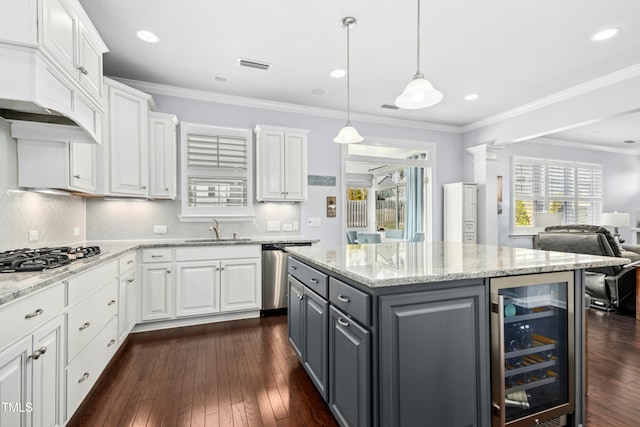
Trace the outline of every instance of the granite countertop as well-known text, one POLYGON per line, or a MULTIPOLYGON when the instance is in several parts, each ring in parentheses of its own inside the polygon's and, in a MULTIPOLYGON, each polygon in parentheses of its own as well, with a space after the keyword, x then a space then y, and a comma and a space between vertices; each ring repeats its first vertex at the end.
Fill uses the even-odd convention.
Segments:
POLYGON ((16 273, 0 273, 0 306, 18 298, 69 278, 77 274, 101 264, 117 258, 130 252, 145 248, 180 247, 207 246, 240 245, 259 245, 273 243, 317 243, 318 239, 312 239, 295 236, 287 237, 276 236, 244 239, 224 239, 220 240, 208 239, 177 239, 130 241, 98 241, 78 242, 70 245, 71 247, 97 245, 101 248, 101 254, 82 260, 77 260, 65 266, 52 269, 48 271, 16 273))
POLYGON ((403 242, 362 245, 353 245, 330 247, 319 245, 308 247, 291 247, 286 250, 302 261, 306 261, 371 288, 397 286, 424 283, 561 271, 627 264, 629 259, 518 248, 448 242, 403 242))

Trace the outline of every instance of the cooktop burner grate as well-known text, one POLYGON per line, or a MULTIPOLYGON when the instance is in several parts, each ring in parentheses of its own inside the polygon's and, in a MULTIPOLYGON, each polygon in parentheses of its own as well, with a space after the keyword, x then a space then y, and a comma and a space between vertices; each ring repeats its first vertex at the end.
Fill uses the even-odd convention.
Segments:
POLYGON ((67 265, 75 260, 95 256, 101 253, 99 246, 89 246, 85 247, 49 247, 33 249, 29 248, 11 250, 0 253, 0 273, 24 272, 43 271, 67 265))

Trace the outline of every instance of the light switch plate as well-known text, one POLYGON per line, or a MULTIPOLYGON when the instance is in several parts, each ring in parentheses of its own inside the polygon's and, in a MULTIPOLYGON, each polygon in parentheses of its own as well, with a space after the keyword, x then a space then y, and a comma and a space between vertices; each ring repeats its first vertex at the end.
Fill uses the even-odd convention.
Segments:
POLYGON ((309 226, 312 227, 321 227, 321 218, 317 217, 310 217, 309 220, 309 226))
POLYGON ((80 234, 80 228, 78 227, 74 227, 73 230, 73 236, 79 236, 80 234))
POLYGON ((267 224, 267 231, 280 231, 280 221, 268 221, 267 224))
POLYGON ((154 233, 157 234, 166 234, 167 232, 167 226, 165 225, 154 225, 154 233))
POLYGON ((299 231, 299 222, 297 221, 293 221, 293 231, 299 231))
POLYGON ((37 230, 33 230, 28 232, 28 240, 29 242, 33 242, 38 241, 39 235, 38 231, 37 230))

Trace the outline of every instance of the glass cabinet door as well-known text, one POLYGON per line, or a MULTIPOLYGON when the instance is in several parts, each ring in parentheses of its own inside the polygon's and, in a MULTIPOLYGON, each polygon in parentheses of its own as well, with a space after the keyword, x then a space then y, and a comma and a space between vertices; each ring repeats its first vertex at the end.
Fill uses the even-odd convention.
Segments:
POLYGON ((569 272, 536 275, 508 277, 491 280, 492 322, 492 393, 494 425, 506 425, 510 426, 529 425, 532 419, 545 421, 573 412, 574 368, 573 287, 573 274, 569 272))

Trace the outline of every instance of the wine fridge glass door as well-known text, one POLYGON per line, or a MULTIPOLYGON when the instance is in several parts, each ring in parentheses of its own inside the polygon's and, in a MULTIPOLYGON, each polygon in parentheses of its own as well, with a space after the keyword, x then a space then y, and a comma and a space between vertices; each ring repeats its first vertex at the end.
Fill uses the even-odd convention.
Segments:
POLYGON ((492 394, 494 425, 507 426, 529 425, 529 419, 543 421, 553 419, 573 411, 574 367, 573 290, 573 276, 571 272, 543 274, 500 278, 491 280, 492 376, 492 394))

